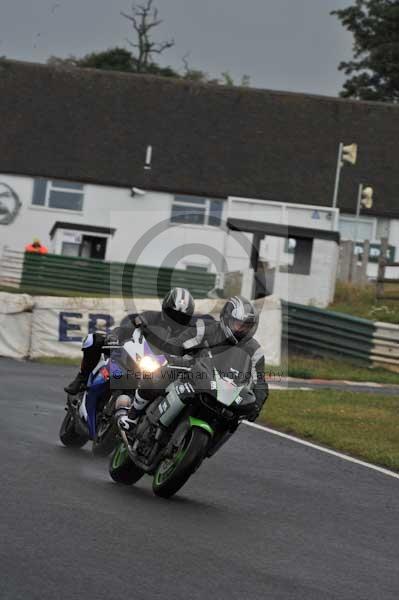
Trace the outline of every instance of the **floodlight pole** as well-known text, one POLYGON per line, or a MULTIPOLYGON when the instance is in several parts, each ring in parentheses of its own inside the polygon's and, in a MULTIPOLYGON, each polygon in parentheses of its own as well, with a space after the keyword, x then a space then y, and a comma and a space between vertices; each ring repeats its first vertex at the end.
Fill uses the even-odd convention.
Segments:
POLYGON ((344 143, 343 145, 342 141, 339 145, 337 164, 335 183, 334 189, 333 202, 332 207, 335 208, 337 207, 338 192, 339 188, 340 177, 342 166, 342 159, 344 143))
POLYGON ((226 278, 226 268, 228 268, 227 263, 227 253, 229 238, 230 231, 228 227, 228 219, 230 215, 231 211, 232 200, 229 196, 224 206, 224 213, 223 217, 224 221, 224 228, 223 251, 223 256, 224 260, 222 261, 221 270, 219 274, 219 278, 218 283, 219 288, 224 289, 226 278))
POLYGON ((356 248, 357 238, 358 234, 359 220, 361 207, 361 203, 363 191, 363 184, 359 184, 358 190, 357 203, 356 213, 355 230, 354 236, 355 250, 356 248))

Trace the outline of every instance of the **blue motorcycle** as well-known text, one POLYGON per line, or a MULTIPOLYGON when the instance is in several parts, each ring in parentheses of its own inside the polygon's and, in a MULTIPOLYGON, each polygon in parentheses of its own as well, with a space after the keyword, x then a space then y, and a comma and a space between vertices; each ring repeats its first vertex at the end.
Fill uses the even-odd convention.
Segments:
POLYGON ((92 452, 97 455, 106 456, 114 449, 118 442, 118 429, 114 419, 115 402, 121 394, 126 394, 132 397, 136 388, 142 372, 151 373, 168 363, 166 357, 157 353, 146 340, 140 329, 136 329, 133 334, 132 339, 117 347, 113 346, 107 349, 112 351, 109 357, 102 356, 99 362, 91 373, 85 390, 74 396, 67 394, 66 414, 61 425, 59 436, 64 446, 78 448, 83 447, 88 441, 92 440, 92 452))

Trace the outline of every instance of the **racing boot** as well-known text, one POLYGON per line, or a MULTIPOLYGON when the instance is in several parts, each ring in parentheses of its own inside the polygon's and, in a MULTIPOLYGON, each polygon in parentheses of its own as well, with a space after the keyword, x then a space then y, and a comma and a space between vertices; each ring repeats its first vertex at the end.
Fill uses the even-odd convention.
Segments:
POLYGON ((119 428, 124 430, 126 432, 132 431, 137 424, 138 420, 144 413, 145 409, 149 402, 149 401, 141 397, 137 390, 132 404, 130 397, 126 395, 119 396, 116 402, 115 409, 115 418, 119 428))
POLYGON ((75 395, 84 390, 86 387, 88 376, 86 375, 81 371, 79 371, 75 378, 70 384, 65 387, 64 386, 64 391, 67 393, 71 395, 75 395))
POLYGON ((117 399, 115 404, 115 408, 114 417, 118 427, 121 430, 128 432, 133 430, 137 423, 137 418, 136 420, 129 418, 129 409, 131 408, 132 404, 131 398, 125 394, 121 394, 117 399))
POLYGON ((144 412, 150 400, 144 399, 136 389, 135 395, 132 406, 129 411, 129 418, 137 421, 144 413, 144 412))

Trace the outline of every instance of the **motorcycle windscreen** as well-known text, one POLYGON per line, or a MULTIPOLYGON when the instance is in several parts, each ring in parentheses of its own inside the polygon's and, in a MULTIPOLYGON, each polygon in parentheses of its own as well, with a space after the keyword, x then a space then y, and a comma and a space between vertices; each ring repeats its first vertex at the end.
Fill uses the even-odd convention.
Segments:
POLYGON ((167 360, 158 346, 156 346, 154 342, 158 339, 153 340, 151 336, 145 335, 138 329, 136 329, 133 334, 132 339, 125 343, 123 347, 123 352, 124 356, 129 358, 131 362, 136 362, 145 356, 148 356, 153 358, 162 366, 166 364, 167 360))
POLYGON ((212 349, 212 356, 213 368, 216 369, 221 378, 233 381, 236 386, 243 386, 248 384, 251 380, 252 375, 251 370, 251 360, 248 354, 242 350, 239 346, 233 346, 229 345, 212 349))
POLYGON ((211 349, 211 356, 202 355, 195 363, 189 375, 189 379, 193 384, 197 392, 211 395, 223 404, 229 406, 238 400, 240 392, 244 386, 249 384, 251 380, 251 360, 247 353, 242 351, 239 347, 229 345, 211 349))

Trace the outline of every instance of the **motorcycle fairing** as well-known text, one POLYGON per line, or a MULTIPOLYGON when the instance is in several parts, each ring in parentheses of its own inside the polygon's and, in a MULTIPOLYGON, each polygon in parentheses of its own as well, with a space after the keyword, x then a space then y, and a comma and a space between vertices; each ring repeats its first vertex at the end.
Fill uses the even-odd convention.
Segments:
POLYGON ((217 401, 226 406, 230 406, 234 404, 234 403, 239 404, 240 402, 240 392, 245 386, 241 385, 241 386, 236 385, 233 379, 228 378, 220 376, 217 370, 214 368, 214 380, 216 384, 217 401))
MULTIPOLYGON (((90 375, 88 385, 88 389, 83 398, 79 411, 81 417, 87 424, 89 432, 91 438, 94 439, 96 435, 96 416, 98 401, 108 393, 108 382, 111 377, 114 382, 120 380, 126 373, 123 366, 111 358, 107 360, 101 359, 90 375)), ((133 334, 132 339, 124 344, 123 349, 134 361, 145 356, 150 356, 156 360, 161 367, 168 362, 165 356, 155 354, 151 347, 145 339, 140 330, 136 329, 133 334)))
POLYGON ((91 374, 89 378, 88 389, 83 398, 79 411, 80 415, 86 422, 88 427, 90 438, 94 439, 96 435, 96 412, 98 401, 108 392, 108 383, 111 373, 117 368, 120 372, 121 370, 118 365, 114 365, 113 361, 109 361, 101 360, 91 374))

